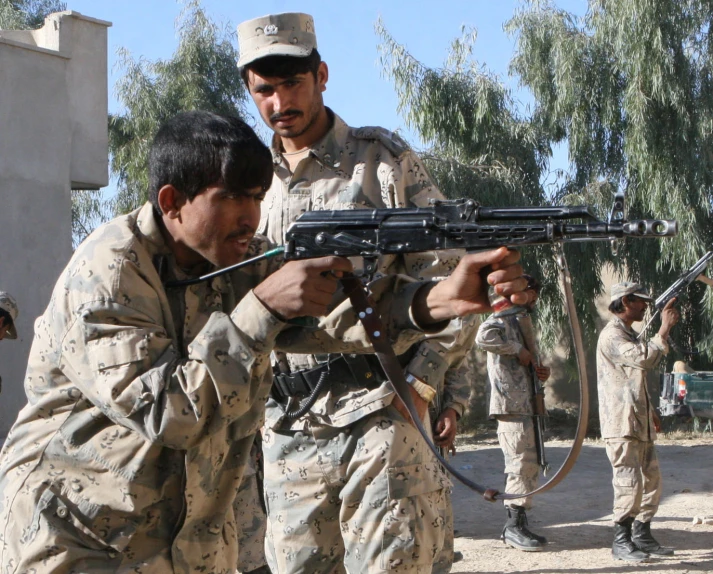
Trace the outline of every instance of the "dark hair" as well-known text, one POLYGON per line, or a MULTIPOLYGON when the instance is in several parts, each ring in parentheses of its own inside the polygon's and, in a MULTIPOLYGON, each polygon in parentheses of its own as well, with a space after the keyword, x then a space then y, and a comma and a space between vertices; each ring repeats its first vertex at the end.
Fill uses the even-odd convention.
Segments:
POLYGON ((0 309, 0 317, 3 321, 3 326, 5 326, 12 327, 13 323, 13 320, 9 312, 4 309, 0 309))
POLYGON ((533 290, 539 295, 541 289, 541 285, 539 281, 534 277, 527 274, 523 274, 522 277, 528 281, 526 288, 526 290, 533 290))
POLYGON ((165 185, 172 185, 191 200, 209 185, 220 183, 232 190, 243 190, 259 187, 265 190, 269 189, 273 173, 271 153, 249 126, 238 118, 205 111, 191 111, 178 114, 163 124, 154 138, 149 154, 149 200, 159 214, 158 191, 165 185))
POLYGON ((623 303, 623 297, 621 297, 611 302, 608 308, 610 312, 616 314, 620 314, 625 311, 625 307, 623 303))
POLYGON ((304 74, 311 72, 316 80, 319 67, 322 60, 318 51, 315 47, 309 55, 305 57, 287 56, 280 55, 263 57, 252 62, 240 68, 241 76, 245 85, 248 86, 248 71, 250 70, 259 75, 265 77, 287 78, 299 74, 304 74))

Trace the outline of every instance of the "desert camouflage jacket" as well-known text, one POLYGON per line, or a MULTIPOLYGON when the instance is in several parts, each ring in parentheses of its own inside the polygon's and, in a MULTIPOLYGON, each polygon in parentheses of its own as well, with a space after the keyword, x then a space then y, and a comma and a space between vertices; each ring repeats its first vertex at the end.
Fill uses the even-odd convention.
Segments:
POLYGON ((599 413, 602 438, 632 438, 644 441, 654 441, 656 436, 653 420, 653 408, 646 382, 646 371, 655 368, 668 352, 668 344, 657 334, 647 344, 637 340, 637 333, 615 317, 604 328, 599 336, 597 347, 597 374, 599 413))
POLYGON ((487 353, 487 369, 491 392, 489 413, 492 418, 498 415, 532 415, 532 374, 531 369, 520 364, 518 354, 525 344, 515 314, 499 317, 492 315, 480 325, 476 337, 476 345, 487 353))
MULTIPOLYGON (((188 287, 164 288, 166 281, 184 278, 164 240, 150 205, 102 226, 80 246, 58 280, 45 314, 37 320, 25 383, 28 402, 12 428, 0 456, 0 562, 3 574, 18 572, 68 572, 67 563, 88 572, 189 573, 233 573, 238 559, 232 503, 256 432, 264 419, 264 406, 271 383, 270 354, 279 335, 288 349, 310 352, 358 352, 371 350, 353 312, 342 304, 314 330, 290 328, 273 316, 254 295, 251 289, 276 268, 279 261, 264 261, 233 273, 188 287), (90 553, 96 562, 82 562, 90 553)), ((418 285, 409 278, 390 277, 374 283, 375 297, 383 296, 383 311, 391 310, 388 337, 401 330, 396 348, 404 350, 421 337, 409 314, 410 301, 418 285)), ((255 237, 249 256, 262 252, 270 245, 265 238, 255 237)))
MULTIPOLYGON (((310 149, 308 156, 301 160, 292 174, 282 153, 278 135, 273 140, 274 177, 272 185, 263 204, 262 219, 259 230, 275 243, 281 243, 290 224, 304 211, 328 209, 333 210, 397 207, 427 206, 430 198, 443 198, 421 161, 397 135, 378 127, 351 128, 329 109, 334 124, 327 134, 310 149)), ((453 367, 446 380, 441 409, 452 407, 461 416, 467 406, 470 390, 467 370, 458 368, 471 345, 477 324, 474 318, 453 321, 449 330, 421 344, 405 369, 434 387, 441 387, 448 367, 453 367)), ((345 426, 391 403, 394 394, 386 383, 366 393, 361 389, 325 392, 310 411, 325 425, 345 426)), ((400 272, 417 279, 438 278, 448 275, 458 263, 459 253, 431 252, 381 257, 376 277, 400 272)), ((292 355, 286 357, 291 372, 315 366, 327 357, 292 355)), ((268 426, 280 425, 282 411, 272 400, 268 405, 268 426)), ((293 428, 304 426, 306 418, 293 422, 293 428)))

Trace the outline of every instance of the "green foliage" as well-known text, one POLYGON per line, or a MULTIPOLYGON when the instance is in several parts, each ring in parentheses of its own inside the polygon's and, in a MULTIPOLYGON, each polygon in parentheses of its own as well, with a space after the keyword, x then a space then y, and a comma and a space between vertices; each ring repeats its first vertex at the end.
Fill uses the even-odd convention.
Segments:
MULTIPOLYGON (((453 42, 443 68, 431 69, 419 62, 391 37, 382 22, 378 21, 375 27, 383 42, 379 45, 381 69, 387 77, 393 80, 400 100, 399 108, 409 127, 415 129, 429 148, 422 156, 430 172, 445 195, 452 198, 470 197, 485 205, 512 206, 547 204, 546 192, 540 182, 550 152, 546 140, 542 139, 530 121, 519 113, 509 91, 500 81, 472 59, 472 49, 476 38, 475 31, 463 28, 461 36, 453 42)), ((544 280, 539 312, 544 346, 553 346, 559 342, 559 326, 563 318, 561 297, 557 285, 557 271, 551 249, 537 246, 523 251, 524 267, 544 280)))
POLYGON ((58 0, 0 0, 0 29, 36 29, 42 27, 46 16, 52 13, 66 10, 66 3, 58 0))
MULTIPOLYGON (((602 273, 607 265, 659 293, 713 244, 710 210, 713 203, 713 42, 710 35, 713 1, 704 0, 590 0, 588 13, 582 20, 558 8, 553 0, 530 0, 505 26, 518 42, 510 70, 534 96, 534 107, 523 115, 506 87, 470 57, 476 33, 465 29, 452 45, 445 67, 431 70, 413 58, 378 22, 382 69, 394 82, 400 101, 400 112, 429 147, 425 160, 439 184, 450 197, 472 196, 485 205, 588 204, 602 219, 608 215, 615 190, 626 191, 628 216, 678 219, 681 233, 673 240, 626 241, 614 255, 607 245, 582 244, 566 246, 575 295, 586 338, 592 344, 596 336, 594 299, 602 292, 602 273), (571 167, 555 185, 544 189, 551 146, 567 143, 571 167)), ((684 347, 699 346, 713 355, 713 300, 701 285, 690 289, 681 305, 683 319, 673 335, 684 347)), ((545 286, 539 307, 539 324, 545 337, 545 346, 558 341, 562 316, 549 249, 524 249, 524 267, 542 276, 545 286)))
POLYGON ((125 213, 139 206, 146 201, 148 184, 147 165, 149 146, 159 126, 178 112, 194 109, 200 109, 240 116, 245 116, 245 91, 236 65, 237 51, 233 44, 234 33, 230 24, 218 26, 207 17, 198 0, 190 0, 177 22, 179 46, 170 60, 147 61, 143 59, 135 59, 125 50, 120 50, 121 66, 125 75, 117 82, 116 93, 125 111, 109 117, 109 132, 112 175, 117 179, 119 189, 112 208, 115 214, 125 213))
MULTIPOLYGON (((568 185, 560 192, 560 198, 571 189, 590 189, 592 182, 607 181, 626 192, 630 216, 663 217, 679 220, 680 234, 674 241, 627 241, 615 263, 631 277, 659 293, 713 244, 713 229, 710 223, 713 186, 713 155, 711 151, 713 124, 713 45, 710 34, 713 4, 708 0, 590 0, 588 14, 581 20, 559 9, 550 1, 529 2, 505 27, 518 38, 511 69, 534 94, 536 102, 532 120, 550 142, 568 141, 571 166, 568 185)), ((685 346, 705 347, 711 357, 713 342, 711 335, 713 302, 701 286, 690 290, 682 305, 683 320, 673 335, 685 346)), ((588 199, 602 211, 610 200, 608 195, 587 194, 588 199)))

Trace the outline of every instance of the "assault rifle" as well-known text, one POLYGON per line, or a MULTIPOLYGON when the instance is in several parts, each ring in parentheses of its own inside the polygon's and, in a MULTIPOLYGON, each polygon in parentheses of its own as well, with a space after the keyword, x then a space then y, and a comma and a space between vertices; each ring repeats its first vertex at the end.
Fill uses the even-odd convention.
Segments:
POLYGON ((639 338, 643 337, 650 324, 671 299, 679 297, 688 286, 698 279, 707 284, 713 286, 713 281, 704 275, 704 273, 710 260, 713 259, 713 251, 708 251, 690 268, 683 272, 671 286, 655 300, 654 305, 655 311, 643 327, 639 335, 639 338))
POLYGON ((484 207, 470 199, 432 200, 431 206, 420 208, 393 208, 334 211, 308 211, 299 216, 286 232, 284 256, 286 260, 311 258, 332 255, 347 257, 362 256, 365 261, 365 273, 375 271, 377 258, 382 255, 453 249, 476 251, 496 248, 501 246, 516 247, 542 244, 591 241, 612 241, 626 237, 657 237, 672 236, 677 233, 677 222, 672 220, 650 219, 626 221, 623 217, 611 218, 607 221, 599 220, 587 206, 523 207, 484 207))
POLYGON ((516 315, 516 319, 525 344, 525 348, 530 352, 532 359, 530 366, 530 374, 531 378, 530 387, 533 415, 533 423, 537 461, 545 476, 550 467, 546 459, 544 440, 544 433, 545 429, 544 420, 547 416, 547 411, 545 405, 545 396, 543 387, 538 377, 536 368, 541 366, 540 354, 530 313, 524 312, 516 315))

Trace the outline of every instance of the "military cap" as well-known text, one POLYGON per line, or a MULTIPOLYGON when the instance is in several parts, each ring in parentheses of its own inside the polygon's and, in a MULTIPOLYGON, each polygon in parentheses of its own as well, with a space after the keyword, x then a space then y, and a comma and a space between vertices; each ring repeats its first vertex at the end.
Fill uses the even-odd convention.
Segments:
POLYGON ((306 57, 317 47, 313 16, 302 13, 279 13, 265 16, 246 21, 238 25, 237 29, 239 48, 238 66, 242 67, 256 60, 269 56, 283 56, 306 57))
POLYGON ((611 303, 627 295, 633 295, 644 300, 650 301, 654 300, 640 284, 632 282, 621 282, 612 286, 611 291, 611 303))
POLYGON ((17 339, 16 320, 19 313, 17 304, 14 298, 8 293, 4 291, 0 291, 0 308, 8 313, 12 319, 13 323, 11 327, 8 330, 6 336, 9 339, 17 339))

